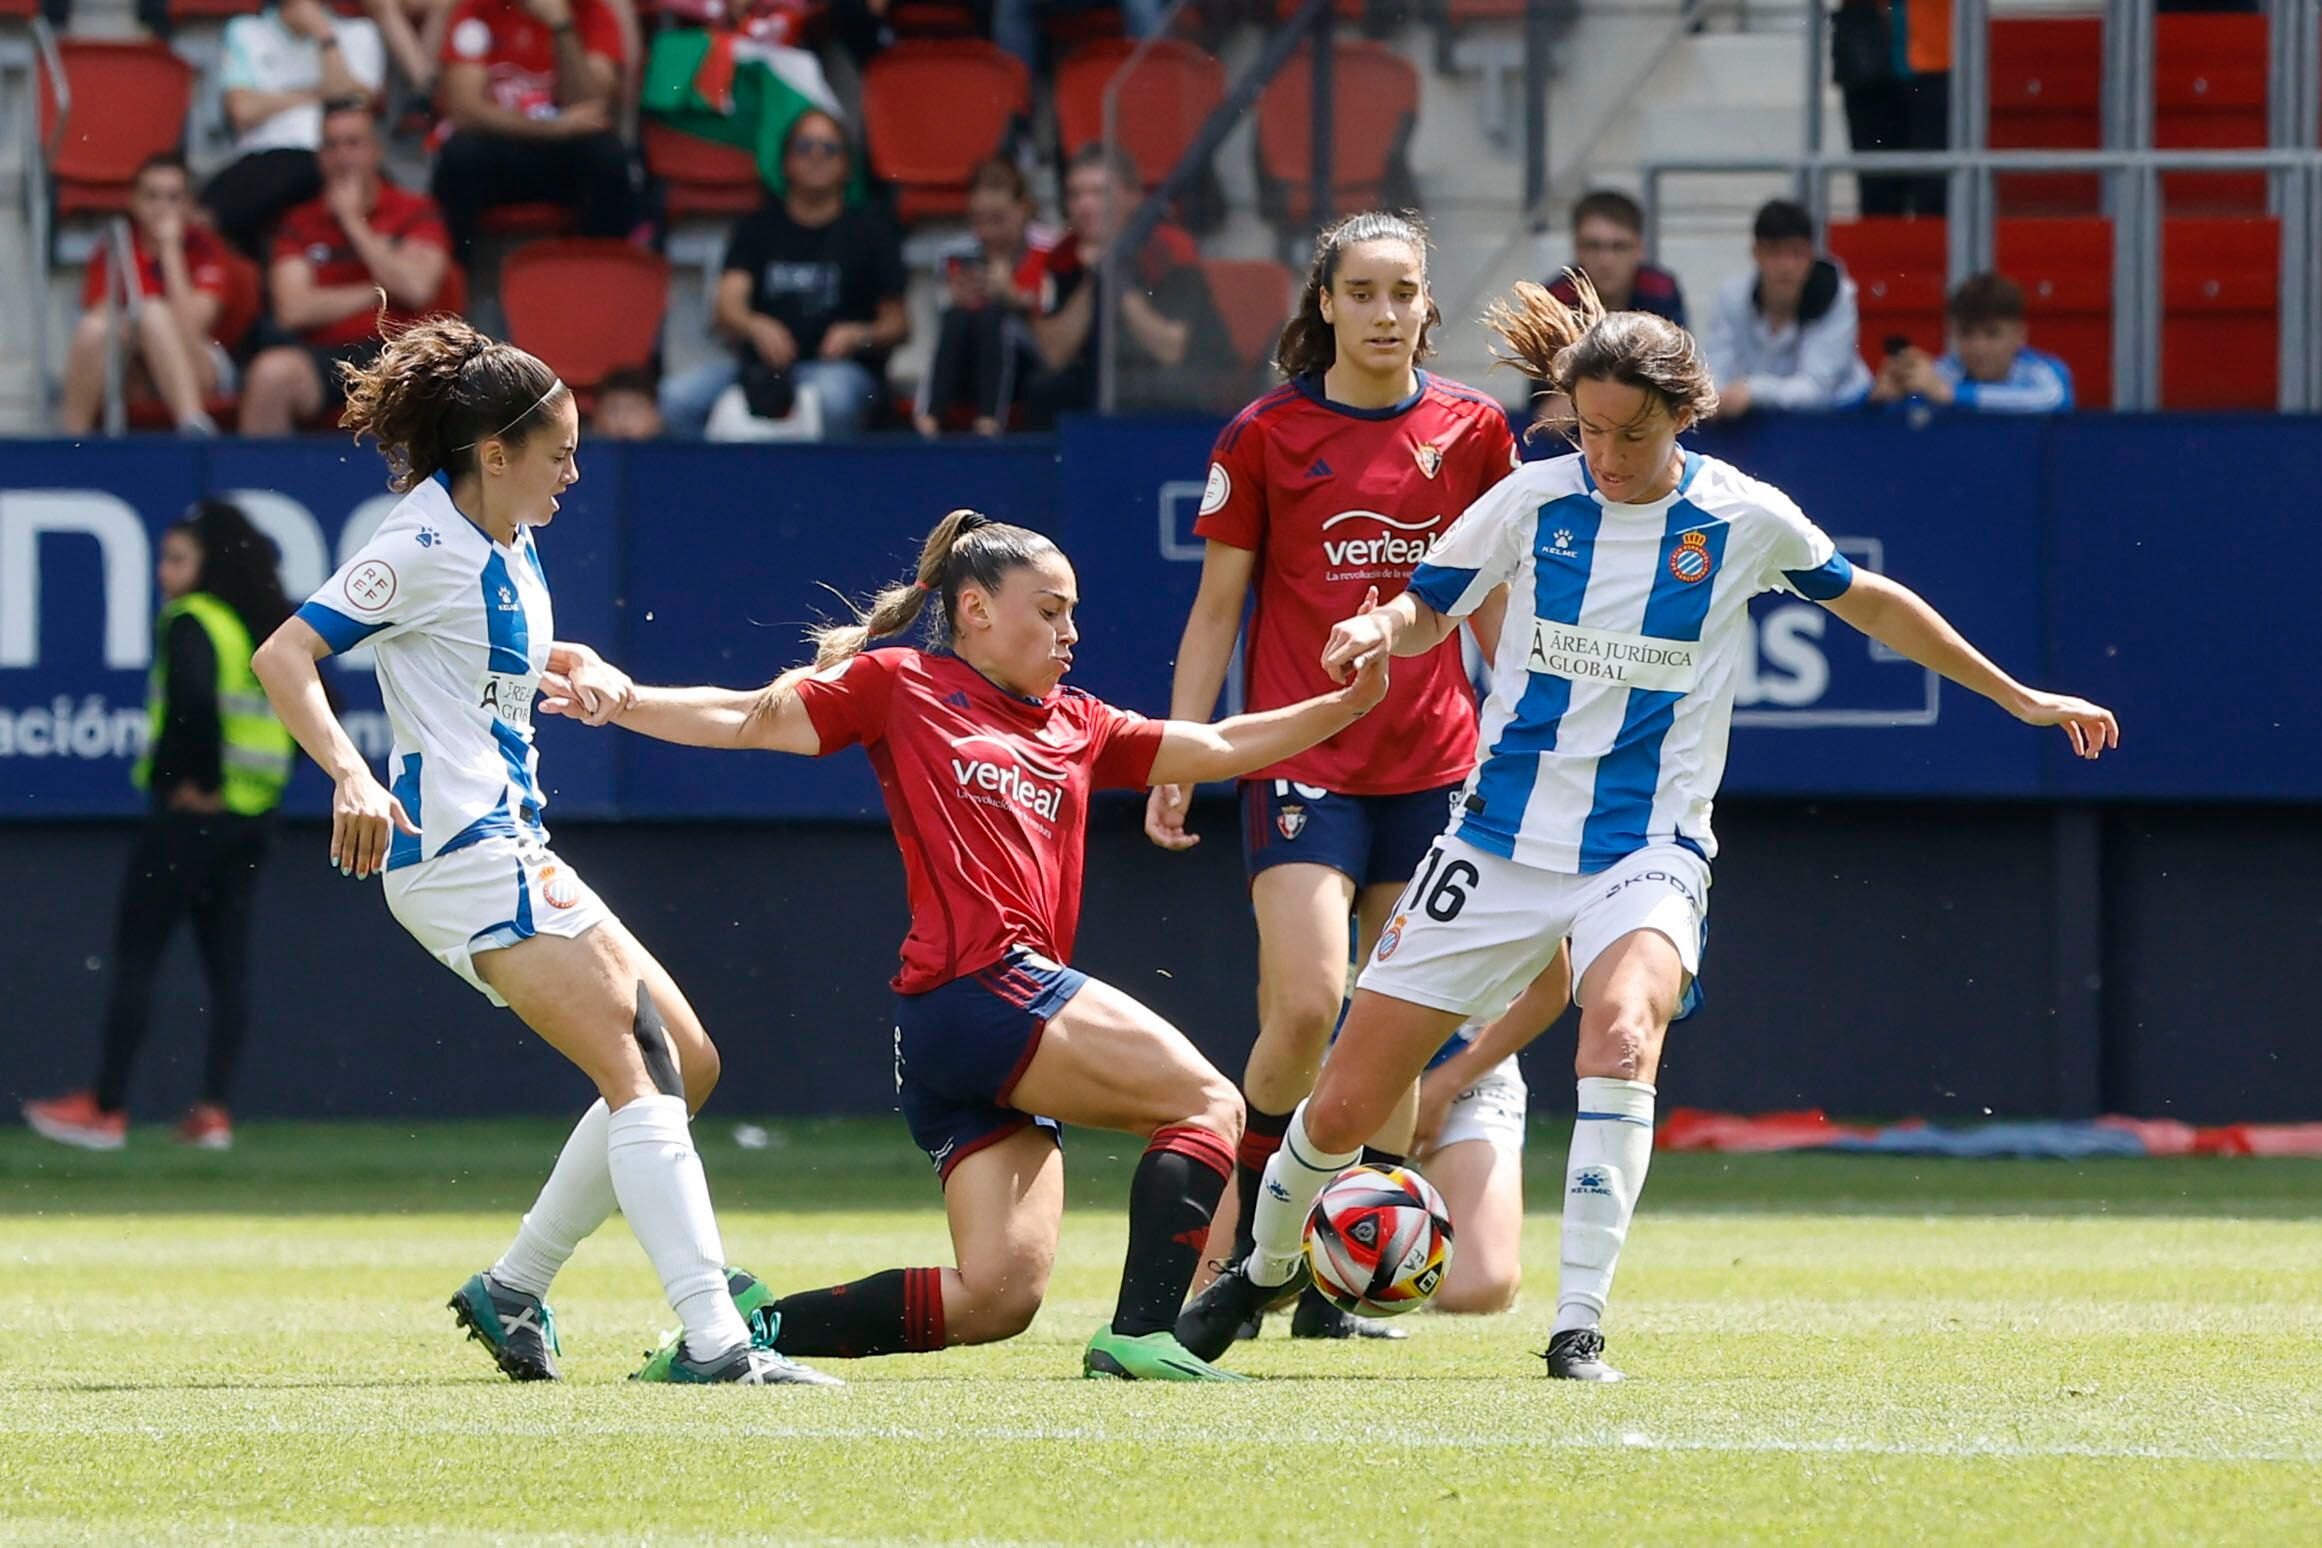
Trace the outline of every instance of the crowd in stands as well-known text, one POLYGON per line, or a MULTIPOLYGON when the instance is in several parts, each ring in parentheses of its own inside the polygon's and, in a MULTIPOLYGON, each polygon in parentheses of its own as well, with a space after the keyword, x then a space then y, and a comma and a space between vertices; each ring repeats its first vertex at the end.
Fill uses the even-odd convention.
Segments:
MULTIPOLYGON (((89 433, 118 383, 144 423, 275 436, 328 426, 340 402, 338 368, 374 354, 384 325, 466 304, 468 280, 511 242, 547 233, 658 248, 668 229, 665 194, 624 131, 636 113, 691 131, 730 121, 723 154, 755 164, 754 209, 731 203, 710 312, 709 361, 662 376, 658 347, 613 363, 583 393, 598 432, 615 438, 801 439, 912 427, 927 436, 1043 429, 1102 403, 1107 378, 1119 405, 1229 409, 1263 385, 1263 350, 1250 348, 1246 298, 1220 294, 1188 221, 1205 230, 1215 179, 1193 179, 1163 219, 1134 221, 1149 180, 1127 148, 1089 139, 1038 144, 1035 115, 1018 110, 951 206, 963 234, 934 250, 935 325, 915 382, 892 381, 888 365, 913 330, 902 201, 877 179, 861 116, 831 92, 813 47, 871 61, 896 42, 892 0, 661 0, 643 27, 634 0, 362 0, 360 16, 318 0, 276 0, 225 24, 216 72, 231 153, 196 190, 174 148, 156 152, 138 171, 120 227, 96 241, 65 374, 60 427, 89 433), (425 185, 402 187, 385 169, 394 142, 425 185)), ((1996 272, 1972 276, 1949 297, 1944 351, 1893 336, 1866 350, 1856 287, 1800 205, 1777 199, 1757 212, 1748 259, 1691 318, 1677 277, 1650 261, 1643 212, 1624 192, 1588 192, 1572 209, 1571 260, 1609 307, 1650 311, 1694 327, 1718 381, 1722 416, 1893 406, 2040 413, 2073 406, 2070 369, 2030 347, 2024 289, 1996 272)), ((1833 66, 1858 146, 1940 146, 1948 77, 1948 6, 1843 0, 1833 35, 1833 66)), ((1054 26, 1100 9, 1130 38, 1159 25, 1159 0, 983 0, 963 8, 1033 77, 1058 64, 1054 26)), ((1942 179, 1862 178, 1864 214, 1940 214, 1942 179)), ((1564 300, 1575 288, 1561 272, 1546 278, 1564 300)))

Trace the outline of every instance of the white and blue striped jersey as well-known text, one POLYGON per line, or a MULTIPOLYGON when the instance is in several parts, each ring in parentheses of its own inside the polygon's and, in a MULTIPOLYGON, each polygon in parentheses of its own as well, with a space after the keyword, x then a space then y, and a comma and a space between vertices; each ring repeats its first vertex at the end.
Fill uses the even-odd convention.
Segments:
POLYGON ((2059 358, 2025 346, 2017 351, 2003 380, 1989 383, 1970 380, 1957 354, 1947 353, 1936 360, 1933 367, 1953 389, 1955 407, 1986 412, 2038 413, 2069 412, 2074 408, 2073 380, 2069 367, 2059 358))
POLYGON ((1409 589, 1433 610, 1463 619, 1504 581, 1509 600, 1480 731, 1483 758, 1453 829, 1465 842, 1518 863, 1565 873, 1594 873, 1653 843, 1675 843, 1712 858, 1711 805, 1724 770, 1736 680, 1755 641, 1746 608, 1751 596, 1778 587, 1821 601, 1841 595, 1852 582, 1852 566, 1784 494, 1716 459, 1688 452, 1676 490, 1654 503, 1607 503, 1577 454, 1524 466, 1466 510, 1419 566, 1409 589))
POLYGON ((464 848, 484 838, 539 830, 541 806, 531 706, 554 636, 550 595, 532 533, 521 528, 513 546, 498 545, 455 507, 445 484, 432 478, 419 484, 393 509, 373 536, 297 613, 338 653, 368 644, 393 734, 389 784, 421 835, 393 835, 386 866, 391 871, 464 848))

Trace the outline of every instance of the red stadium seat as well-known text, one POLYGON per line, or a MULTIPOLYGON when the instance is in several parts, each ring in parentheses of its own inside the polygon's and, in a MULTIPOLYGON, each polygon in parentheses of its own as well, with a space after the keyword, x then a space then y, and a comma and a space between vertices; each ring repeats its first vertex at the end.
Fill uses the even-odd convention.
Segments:
POLYGON ((593 404, 596 387, 614 370, 646 364, 654 355, 667 302, 670 269, 666 259, 622 240, 573 238, 532 242, 509 254, 500 271, 500 295, 512 341, 542 358, 571 386, 585 408, 593 404))
MULTIPOLYGON (((1224 99, 1225 71, 1221 62, 1187 43, 1162 38, 1155 41, 1121 89, 1120 139, 1147 187, 1158 183, 1180 160, 1210 112, 1224 99)), ((1104 97, 1138 46, 1126 39, 1087 44, 1066 58, 1056 73, 1055 102, 1061 147, 1067 157, 1104 136, 1104 97)))
POLYGON ((1831 224, 1827 232, 1827 249, 1838 258, 1858 287, 1861 353, 1875 371, 1885 357, 1885 340, 1899 335, 1934 354, 1944 349, 1944 307, 1947 285, 1947 224, 1943 219, 1878 217, 1831 224))
MULTIPOLYGON (((2100 16, 1999 17, 1990 22, 1988 145, 1994 149, 2096 149, 2102 145, 2101 98, 2103 22, 2100 16)), ((1995 199, 2002 214, 2087 215, 2100 209, 2099 180, 2094 174, 2013 173, 1995 177, 1995 199)))
POLYGON ((1012 120, 1029 113, 1029 81, 1023 64, 992 44, 973 40, 901 42, 874 57, 865 72, 863 110, 872 172, 897 187, 899 217, 907 222, 929 216, 956 216, 965 212, 967 182, 975 166, 1002 151, 1012 120))
POLYGON ((2273 219, 2170 217, 2163 223, 2160 405, 2179 410, 2272 410, 2278 403, 2280 222, 2273 219))
MULTIPOLYGON (((2267 99, 2268 21, 2263 14, 2164 14, 2156 17, 2154 142, 2157 147, 2179 149, 2257 149, 2268 145, 2267 99)), ((2267 187, 2264 173, 2164 173, 2162 181, 2165 210, 2179 214, 2262 215, 2267 209, 2267 187)))
POLYGON ((2102 409, 2112 405, 2112 325, 2113 232, 2110 221, 2096 217, 2017 217, 2000 219, 1995 228, 1995 267, 2024 288, 2032 346, 2062 358, 2073 373, 2076 405, 2083 409, 2102 409))
POLYGON ((163 44, 151 41, 100 41, 66 38, 57 43, 70 99, 61 126, 49 71, 39 69, 39 127, 43 146, 56 143, 55 159, 50 167, 58 216, 124 211, 136 167, 151 155, 180 147, 194 80, 192 67, 163 44))
POLYGON ((740 148, 686 133, 648 117, 642 121, 642 146, 647 167, 663 182, 667 215, 672 219, 733 216, 754 211, 767 195, 753 155, 740 148))
POLYGON ((1341 211, 1375 206, 1385 201, 1384 188, 1394 159, 1406 143, 1419 105, 1419 81, 1415 69, 1395 50, 1373 41, 1347 40, 1334 42, 1333 76, 1336 110, 1333 115, 1332 211, 1311 210, 1312 50, 1307 48, 1291 58, 1259 97, 1256 142, 1262 201, 1275 223, 1301 229, 1341 211))
POLYGON ((1288 267, 1270 260, 1232 260, 1212 259, 1201 262, 1213 301, 1223 319, 1240 364, 1253 370, 1271 354, 1290 315, 1296 281, 1288 267))

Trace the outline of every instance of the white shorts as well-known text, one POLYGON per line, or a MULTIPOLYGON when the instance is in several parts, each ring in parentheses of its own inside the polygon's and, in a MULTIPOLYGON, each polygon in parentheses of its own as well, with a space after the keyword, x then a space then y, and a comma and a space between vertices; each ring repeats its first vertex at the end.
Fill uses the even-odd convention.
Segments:
POLYGON ((577 872, 537 839, 494 837, 429 861, 385 873, 386 900, 393 916, 429 952, 500 1007, 507 1003, 475 971, 474 956, 542 934, 574 938, 614 916, 577 872))
POLYGON ((1393 913, 1357 983, 1360 988, 1476 1020, 1499 1015, 1551 961, 1559 944, 1569 937, 1574 995, 1596 957, 1617 940, 1638 929, 1655 929, 1677 946, 1689 983, 1699 970, 1711 871, 1701 857, 1676 845, 1651 846, 1593 874, 1569 874, 1531 867, 1487 853, 1448 833, 1438 839, 1393 913))
POLYGON ((1516 1057, 1511 1055, 1453 1098, 1442 1126, 1430 1147, 1430 1154, 1437 1154, 1455 1144, 1476 1140, 1487 1141, 1503 1154, 1516 1159, 1522 1155, 1528 1107, 1528 1091, 1516 1057))

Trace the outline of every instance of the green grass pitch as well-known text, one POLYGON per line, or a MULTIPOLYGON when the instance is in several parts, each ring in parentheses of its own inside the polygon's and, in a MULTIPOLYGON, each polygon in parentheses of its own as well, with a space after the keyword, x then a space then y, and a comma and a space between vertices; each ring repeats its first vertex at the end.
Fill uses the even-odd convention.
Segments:
MULTIPOLYGON (((1531 1288, 1516 1313, 1478 1321, 1419 1314, 1400 1345, 1293 1345, 1277 1331, 1231 1358, 1266 1381, 1228 1389, 1079 1381, 1079 1345, 1111 1308, 1131 1141, 1075 1133, 1063 1250, 1048 1306, 1027 1336, 1000 1347, 829 1366, 852 1380, 843 1391, 640 1389, 623 1381, 668 1316, 644 1259, 617 1221, 584 1247, 556 1288, 567 1383, 515 1388, 456 1336, 443 1300, 500 1248, 561 1139, 554 1125, 250 1126, 231 1155, 183 1154, 145 1130, 121 1156, 81 1156, 0 1132, 0 1541, 46 1543, 1347 1543, 2322 1542, 2322 1164, 2291 1162, 1934 1163, 1847 1157, 1658 1157, 1623 1266, 1610 1335, 1628 1384, 1580 1389, 1540 1377, 1557 1242, 1555 1216, 1535 1211, 1526 1229, 1531 1288)), ((731 1118, 698 1126, 732 1256, 783 1288, 949 1257, 933 1182, 895 1123, 776 1123, 767 1149, 738 1148, 731 1118)), ((1542 1127, 1532 1145, 1533 1202, 1553 1207, 1564 1134, 1542 1127)))

